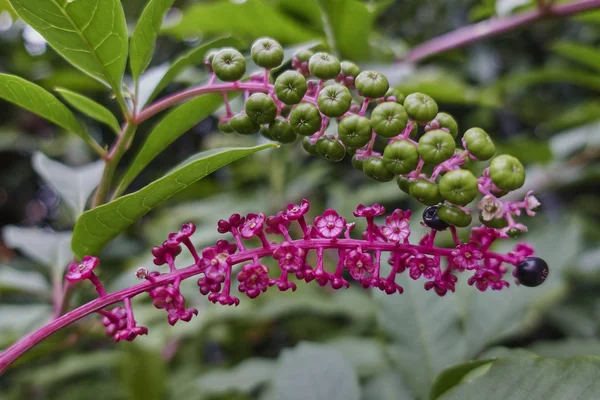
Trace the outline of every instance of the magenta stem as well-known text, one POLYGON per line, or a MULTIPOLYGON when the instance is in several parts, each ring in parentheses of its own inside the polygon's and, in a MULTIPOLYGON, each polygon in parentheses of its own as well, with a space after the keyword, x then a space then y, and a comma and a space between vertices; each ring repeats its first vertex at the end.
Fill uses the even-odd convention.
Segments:
POLYGON ((93 271, 89 279, 93 284, 94 285, 97 292, 98 292, 99 296, 104 296, 106 295, 106 291, 103 285, 93 271))

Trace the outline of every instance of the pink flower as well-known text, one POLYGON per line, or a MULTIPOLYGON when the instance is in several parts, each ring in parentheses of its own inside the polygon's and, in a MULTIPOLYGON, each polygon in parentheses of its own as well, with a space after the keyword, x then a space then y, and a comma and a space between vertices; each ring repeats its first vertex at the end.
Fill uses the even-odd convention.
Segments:
POLYGON ((534 249, 530 244, 522 242, 521 242, 516 245, 515 246, 513 250, 508 254, 511 255, 517 258, 517 263, 521 262, 521 261, 527 257, 532 256, 534 253, 534 249))
POLYGON ((263 230, 265 220, 265 216, 264 212, 259 214, 248 214, 245 221, 241 226, 240 231, 241 236, 246 239, 249 239, 258 234, 263 230))
POLYGON ((240 283, 238 287, 239 291, 245 293, 250 298, 255 298, 262 292, 266 291, 269 285, 268 267, 262 264, 251 263, 243 266, 241 271, 238 273, 237 278, 240 283))
POLYGON ((189 322, 194 315, 198 315, 198 310, 194 308, 186 309, 180 308, 169 312, 168 316, 168 320, 169 324, 173 326, 180 320, 187 322, 189 322))
POLYGON ((157 246, 152 249, 152 253, 154 257, 153 264, 160 266, 168 263, 167 258, 169 255, 173 260, 182 252, 181 246, 177 245, 171 247, 166 240, 161 246, 157 246))
POLYGON ((533 191, 531 190, 527 192, 525 199, 525 210, 528 215, 528 216, 532 217, 536 215, 536 214, 535 210, 541 206, 541 204, 535 196, 533 196, 533 191))
POLYGON ((346 222, 344 218, 338 215, 336 211, 332 209, 327 209, 323 215, 315 218, 315 226, 319 235, 324 238, 329 238, 334 239, 340 236, 345 226, 346 222))
POLYGON ((292 204, 288 204, 286 211, 286 216, 288 220, 293 221, 299 220, 301 218, 309 211, 310 207, 309 202, 305 199, 303 199, 300 205, 292 204))
POLYGON ((384 207, 376 203, 371 206, 366 206, 359 204, 353 214, 354 216, 359 217, 373 217, 382 215, 385 211, 384 207))
POLYGON ((105 315, 102 320, 102 324, 106 327, 106 332, 108 336, 113 336, 119 331, 123 329, 127 326, 127 313, 125 309, 117 306, 112 309, 108 312, 108 316, 105 315))
POLYGON ((381 228, 381 233, 389 242, 394 243, 398 243, 403 241, 410 236, 410 225, 408 219, 404 218, 404 214, 401 210, 397 210, 391 215, 386 218, 386 225, 381 228))
POLYGON ((197 284, 199 286, 199 290, 202 295, 206 295, 212 292, 220 292, 222 284, 224 280, 224 274, 217 279, 212 279, 205 276, 198 279, 197 284))
POLYGON ((499 238, 508 238, 508 235, 502 232, 501 230, 484 226, 472 228, 470 236, 470 241, 479 245, 483 246, 488 244, 499 238))
POLYGON ((436 280, 429 281, 424 284, 424 288, 429 291, 429 290, 433 289, 438 295, 442 297, 449 291, 454 292, 455 290, 455 284, 457 280, 457 277, 453 275, 448 273, 443 273, 440 277, 435 279, 436 280))
POLYGON ((305 254, 304 250, 288 242, 283 242, 274 250, 273 254, 273 258, 277 260, 281 269, 288 272, 297 272, 304 266, 305 254))
POLYGON ((467 243, 458 245, 452 253, 451 262, 453 267, 455 267, 459 270, 463 270, 465 269, 470 270, 475 269, 479 267, 478 262, 483 259, 483 254, 478 248, 476 244, 472 242, 467 243))
POLYGON ((146 327, 138 326, 134 326, 134 327, 122 329, 115 334, 113 338, 117 343, 121 340, 133 341, 137 336, 144 335, 148 334, 148 330, 146 327))
POLYGON ((274 216, 269 216, 266 220, 266 226, 267 224, 266 232, 272 234, 283 234, 283 229, 287 229, 291 223, 286 214, 280 211, 274 216))
POLYGON ((224 240, 219 240, 216 245, 205 249, 202 252, 202 257, 199 262, 198 266, 211 281, 224 282, 226 269, 230 267, 227 261, 229 255, 235 253, 235 246, 224 240))
POLYGON ((184 224, 179 232, 169 234, 168 239, 165 244, 170 247, 175 247, 181 244, 192 236, 196 229, 196 227, 192 222, 184 224))
POLYGON ((438 265, 434 259, 421 254, 416 255, 408 260, 409 274, 412 279, 416 280, 423 276, 428 280, 432 279, 436 275, 438 265))
POLYGON ((468 284, 472 286, 473 284, 479 291, 484 292, 489 286, 494 290, 500 290, 504 287, 508 287, 509 283, 501 279, 503 275, 499 272, 494 270, 478 270, 473 276, 468 279, 468 284))
POLYGON ((218 303, 222 305, 239 305, 239 299, 235 297, 225 293, 210 293, 208 297, 208 300, 214 303, 218 303))
POLYGON ((71 282, 74 282, 82 280, 89 279, 92 275, 94 269, 98 266, 100 261, 97 257, 89 256, 84 256, 84 257, 81 263, 73 263, 68 267, 68 271, 66 275, 66 279, 71 282))
POLYGON ((239 214, 232 214, 228 220, 219 220, 217 226, 218 224, 218 232, 224 234, 232 231, 232 229, 236 229, 240 226, 245 222, 245 218, 240 216, 239 214))
POLYGON ((153 303, 156 308, 160 309, 164 309, 170 312, 170 311, 182 308, 184 304, 184 299, 179 290, 172 286, 161 286, 154 289, 149 292, 150 295, 153 299, 153 303))
POLYGON ((344 266, 349 272, 354 279, 358 280, 362 279, 373 272, 374 268, 372 255, 368 253, 363 252, 359 249, 349 251, 346 256, 344 262, 344 266))

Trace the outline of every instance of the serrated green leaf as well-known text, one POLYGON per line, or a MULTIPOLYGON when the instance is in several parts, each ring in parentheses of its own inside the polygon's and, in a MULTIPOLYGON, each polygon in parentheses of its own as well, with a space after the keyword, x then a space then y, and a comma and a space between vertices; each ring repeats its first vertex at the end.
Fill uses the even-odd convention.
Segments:
POLYGON ((578 357, 565 360, 559 360, 529 356, 500 359, 492 363, 490 368, 481 375, 454 387, 441 396, 440 400, 492 400, 526 398, 530 400, 562 400, 566 399, 591 400, 597 399, 600 392, 600 357, 578 357))
POLYGON ((88 145, 97 150, 103 151, 100 147, 75 118, 69 109, 51 94, 44 89, 37 85, 17 76, 6 74, 0 74, 0 98, 13 103, 50 121, 70 132, 74 133, 81 137, 88 145))
POLYGON ((120 126, 115 116, 110 111, 100 104, 80 94, 64 88, 56 88, 55 90, 61 95, 66 102, 74 108, 91 118, 107 125, 118 135, 120 131, 120 126))
POLYGON ((213 40, 191 49, 180 56, 172 62, 164 72, 162 76, 150 94, 143 102, 142 106, 146 104, 152 100, 170 83, 182 72, 188 67, 201 65, 204 61, 204 57, 209 50, 225 47, 240 47, 240 42, 233 38, 228 37, 213 40))
POLYGON ((243 2, 219 1, 208 3, 200 3, 191 5, 184 10, 182 19, 178 24, 165 30, 165 33, 181 38, 201 35, 205 36, 218 35, 225 33, 253 39, 263 36, 268 36, 286 43, 297 43, 310 40, 320 36, 318 33, 307 30, 304 26, 282 13, 269 3, 264 0, 247 0, 243 2), (268 23, 257 23, 257 21, 268 21, 268 23))
POLYGON ((178 138, 201 121, 215 112, 221 106, 223 99, 221 95, 217 94, 212 94, 199 97, 183 104, 175 108, 166 115, 153 129, 149 134, 144 143, 123 177, 117 189, 118 194, 123 193, 136 176, 159 154, 178 138))
POLYGON ((358 378, 355 371, 338 351, 324 345, 303 342, 292 349, 282 351, 273 381, 273 389, 278 400, 358 400, 360 396, 358 378))
POLYGON ((437 399, 447 391, 458 384, 464 377, 472 371, 482 366, 493 362, 493 359, 487 359, 483 360, 474 360, 461 364, 456 365, 449 368, 440 373, 435 380, 430 392, 429 399, 433 400, 437 399))
POLYGON ((47 157, 42 152, 36 152, 32 159, 33 167, 40 176, 57 191, 59 195, 72 211, 76 218, 84 211, 88 198, 100 182, 104 169, 105 164, 102 160, 89 164, 77 167, 70 167, 47 157))
POLYGON ((99 80, 107 84, 117 93, 121 93, 121 81, 125 68, 127 56, 127 31, 124 13, 119 0, 74 0, 70 1, 48 0, 43 1, 35 0, 9 0, 19 16, 41 34, 52 47, 68 61, 78 68, 99 80))
POLYGON ((594 47, 576 42, 561 41, 554 44, 551 48, 551 50, 563 57, 564 57, 579 63, 596 70, 596 71, 600 71, 600 50, 594 47))
POLYGON ((156 39, 165 14, 173 4, 174 0, 150 0, 140 16, 130 42, 130 65, 134 81, 137 81, 140 76, 150 63, 154 52, 156 39))
POLYGON ((276 147, 275 143, 247 148, 227 148, 203 152, 189 159, 169 173, 138 191, 122 197, 109 203, 85 212, 78 220, 75 226, 72 241, 72 248, 74 253, 81 257, 85 255, 97 255, 107 243, 160 203, 202 178, 222 167, 244 157, 261 150, 276 147))

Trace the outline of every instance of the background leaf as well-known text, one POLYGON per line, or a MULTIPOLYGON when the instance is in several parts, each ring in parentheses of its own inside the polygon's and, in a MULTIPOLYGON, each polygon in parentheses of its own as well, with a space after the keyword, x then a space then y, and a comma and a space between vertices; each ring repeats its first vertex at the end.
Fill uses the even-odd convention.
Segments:
POLYGON ((165 14, 173 4, 174 0, 150 0, 139 18, 130 42, 130 65, 134 81, 137 81, 140 76, 150 63, 154 52, 156 39, 165 14))
POLYGON ((27 271, 21 270, 5 265, 0 265, 0 291, 8 291, 27 292, 36 296, 42 296, 50 293, 49 284, 39 272, 33 271, 27 271))
POLYGON ((167 390, 167 383, 166 381, 168 374, 167 366, 160 354, 138 346, 129 346, 121 361, 120 376, 125 391, 129 400, 162 400, 167 390))
POLYGON ((273 381, 275 397, 280 400, 358 400, 360 395, 357 376, 355 372, 339 352, 323 345, 308 343, 301 343, 293 349, 283 351, 273 381))
POLYGON ((448 368, 438 375, 431 389, 429 398, 433 400, 437 399, 447 391, 456 385, 468 374, 475 369, 495 361, 488 359, 482 360, 473 360, 466 363, 456 365, 448 368))
POLYGON ((596 71, 600 71, 600 50, 594 47, 576 42, 561 41, 554 44, 551 49, 556 53, 564 57, 596 70, 596 71))
POLYGON ((211 371, 203 375, 194 381, 194 385, 197 385, 200 392, 204 393, 204 395, 230 393, 232 392, 241 393, 251 392, 261 385, 270 381, 274 373, 276 364, 274 360, 255 358, 251 358, 240 363, 234 368, 226 370, 217 370, 211 371))
POLYGON ((158 204, 202 178, 222 167, 248 155, 267 148, 275 147, 275 144, 266 144, 250 148, 225 148, 201 153, 191 158, 162 178, 157 180, 138 191, 122 197, 109 203, 85 212, 78 220, 75 226, 72 242, 73 252, 79 256, 90 255, 95 255, 111 240, 158 204))
POLYGON ((69 105, 91 118, 107 125, 118 135, 120 131, 120 126, 115 116, 107 109, 103 106, 87 97, 75 92, 62 88, 56 88, 55 90, 60 94, 69 105))

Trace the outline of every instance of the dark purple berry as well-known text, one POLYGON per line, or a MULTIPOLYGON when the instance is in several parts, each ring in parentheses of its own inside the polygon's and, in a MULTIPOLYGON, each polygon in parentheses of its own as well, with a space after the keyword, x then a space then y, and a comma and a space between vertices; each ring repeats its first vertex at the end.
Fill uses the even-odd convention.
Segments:
POLYGON ((519 281, 523 286, 534 287, 541 285, 548 277, 549 269, 547 263, 543 259, 536 257, 527 257, 522 262, 517 265, 517 277, 519 281))
POLYGON ((432 229, 440 231, 447 229, 449 225, 445 222, 440 219, 438 215, 438 205, 433 205, 426 208, 423 213, 423 220, 426 226, 432 229))

